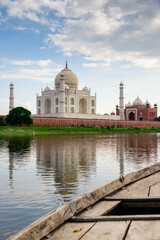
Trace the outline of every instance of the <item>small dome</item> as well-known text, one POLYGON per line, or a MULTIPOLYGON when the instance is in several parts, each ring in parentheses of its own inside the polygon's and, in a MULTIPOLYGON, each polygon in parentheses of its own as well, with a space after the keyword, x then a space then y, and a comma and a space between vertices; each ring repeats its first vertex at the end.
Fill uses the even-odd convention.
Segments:
POLYGON ((151 106, 151 105, 147 99, 146 102, 145 101, 144 106, 149 105, 150 108, 151 106))
POLYGON ((82 90, 83 91, 87 91, 85 92, 89 91, 88 87, 86 85, 82 90))
POLYGON ((69 90, 69 87, 66 83, 65 86, 65 90, 69 90))
POLYGON ((60 77, 61 79, 60 75, 62 74, 66 75, 64 76, 65 84, 67 84, 68 85, 70 89, 77 89, 78 87, 78 79, 76 75, 67 67, 67 64, 66 66, 60 73, 59 72, 55 78, 55 85, 56 89, 59 88, 60 88, 60 77))
POLYGON ((115 115, 115 112, 113 111, 112 110, 111 115, 115 115))
POLYGON ((132 105, 135 106, 142 106, 144 103, 143 102, 139 97, 138 95, 137 97, 134 101, 132 105))
POLYGON ((126 103, 126 107, 129 107, 133 105, 130 103, 130 100, 127 105, 126 103))
POLYGON ((51 90, 48 86, 43 90, 46 91, 51 91, 51 90))
POLYGON ((14 86, 15 85, 11 82, 10 86, 14 86))

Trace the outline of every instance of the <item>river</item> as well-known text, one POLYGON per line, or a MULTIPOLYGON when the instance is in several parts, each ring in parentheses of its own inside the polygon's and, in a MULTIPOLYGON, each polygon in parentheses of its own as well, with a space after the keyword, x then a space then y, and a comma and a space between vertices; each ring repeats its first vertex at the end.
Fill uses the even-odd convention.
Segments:
POLYGON ((22 136, 14 137, 0 136, 0 239, 4 240, 37 219, 50 211, 74 198, 83 194, 101 185, 128 173, 145 167, 154 164, 160 160, 160 134, 150 133, 140 134, 93 135, 43 136, 22 136))

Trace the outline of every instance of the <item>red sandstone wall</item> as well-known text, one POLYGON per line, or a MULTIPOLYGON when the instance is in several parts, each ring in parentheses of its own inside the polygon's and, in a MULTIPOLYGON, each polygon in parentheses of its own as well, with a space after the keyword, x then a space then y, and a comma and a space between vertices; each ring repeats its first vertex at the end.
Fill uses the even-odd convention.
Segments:
POLYGON ((101 127, 105 127, 109 126, 122 127, 128 128, 129 127, 136 127, 149 128, 156 127, 160 128, 160 122, 150 121, 128 121, 122 120, 124 121, 116 120, 110 120, 100 119, 102 120, 96 119, 82 119, 58 118, 34 117, 33 118, 34 125, 45 126, 82 126, 101 127))

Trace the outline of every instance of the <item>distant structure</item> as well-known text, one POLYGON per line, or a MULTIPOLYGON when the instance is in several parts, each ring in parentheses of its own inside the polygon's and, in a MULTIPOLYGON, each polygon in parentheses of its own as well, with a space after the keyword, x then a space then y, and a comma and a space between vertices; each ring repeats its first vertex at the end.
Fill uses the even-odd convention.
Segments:
POLYGON ((120 86, 120 90, 119 103, 119 107, 117 104, 116 109, 116 115, 119 116, 120 116, 120 120, 127 120, 138 121, 136 120, 143 121, 152 121, 156 119, 157 117, 157 105, 156 102, 152 108, 151 105, 148 101, 147 99, 145 103, 143 103, 143 102, 139 97, 138 95, 131 105, 130 101, 125 105, 125 109, 124 106, 123 99, 123 84, 121 81, 120 86))
POLYGON ((9 107, 9 111, 11 111, 14 107, 14 85, 11 81, 10 88, 10 94, 9 103, 10 101, 9 107))
POLYGON ((120 116, 120 120, 124 120, 124 96, 123 92, 124 86, 122 82, 120 84, 119 90, 120 88, 119 102, 119 108, 120 112, 119 110, 120 114, 119 113, 120 116))
POLYGON ((125 119, 128 120, 137 120, 144 121, 142 120, 149 121, 155 120, 156 117, 157 119, 157 105, 155 102, 154 107, 151 107, 151 105, 148 101, 147 99, 145 103, 143 103, 143 102, 139 97, 138 95, 137 97, 133 102, 131 105, 130 101, 125 107, 125 119))
POLYGON ((85 86, 82 90, 78 90, 78 78, 68 67, 66 62, 66 66, 60 73, 59 72, 55 78, 55 88, 56 89, 52 90, 47 86, 43 91, 42 89, 41 95, 37 95, 37 109, 36 111, 38 116, 42 115, 58 116, 77 117, 74 115, 79 114, 84 114, 91 115, 96 114, 96 94, 92 96, 89 88, 85 86))

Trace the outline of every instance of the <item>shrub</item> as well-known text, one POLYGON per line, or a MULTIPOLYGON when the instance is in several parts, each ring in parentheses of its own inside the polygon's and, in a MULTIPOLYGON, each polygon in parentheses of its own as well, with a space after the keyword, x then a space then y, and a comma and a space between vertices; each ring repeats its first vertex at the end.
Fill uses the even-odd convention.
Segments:
POLYGON ((3 117, 0 116, 0 126, 5 126, 6 124, 4 121, 3 117))
POLYGON ((33 124, 33 120, 30 118, 31 112, 28 110, 22 107, 17 107, 13 109, 12 109, 7 116, 6 119, 5 119, 8 124, 13 125, 20 125, 20 126, 24 124, 26 125, 30 125, 33 124))

